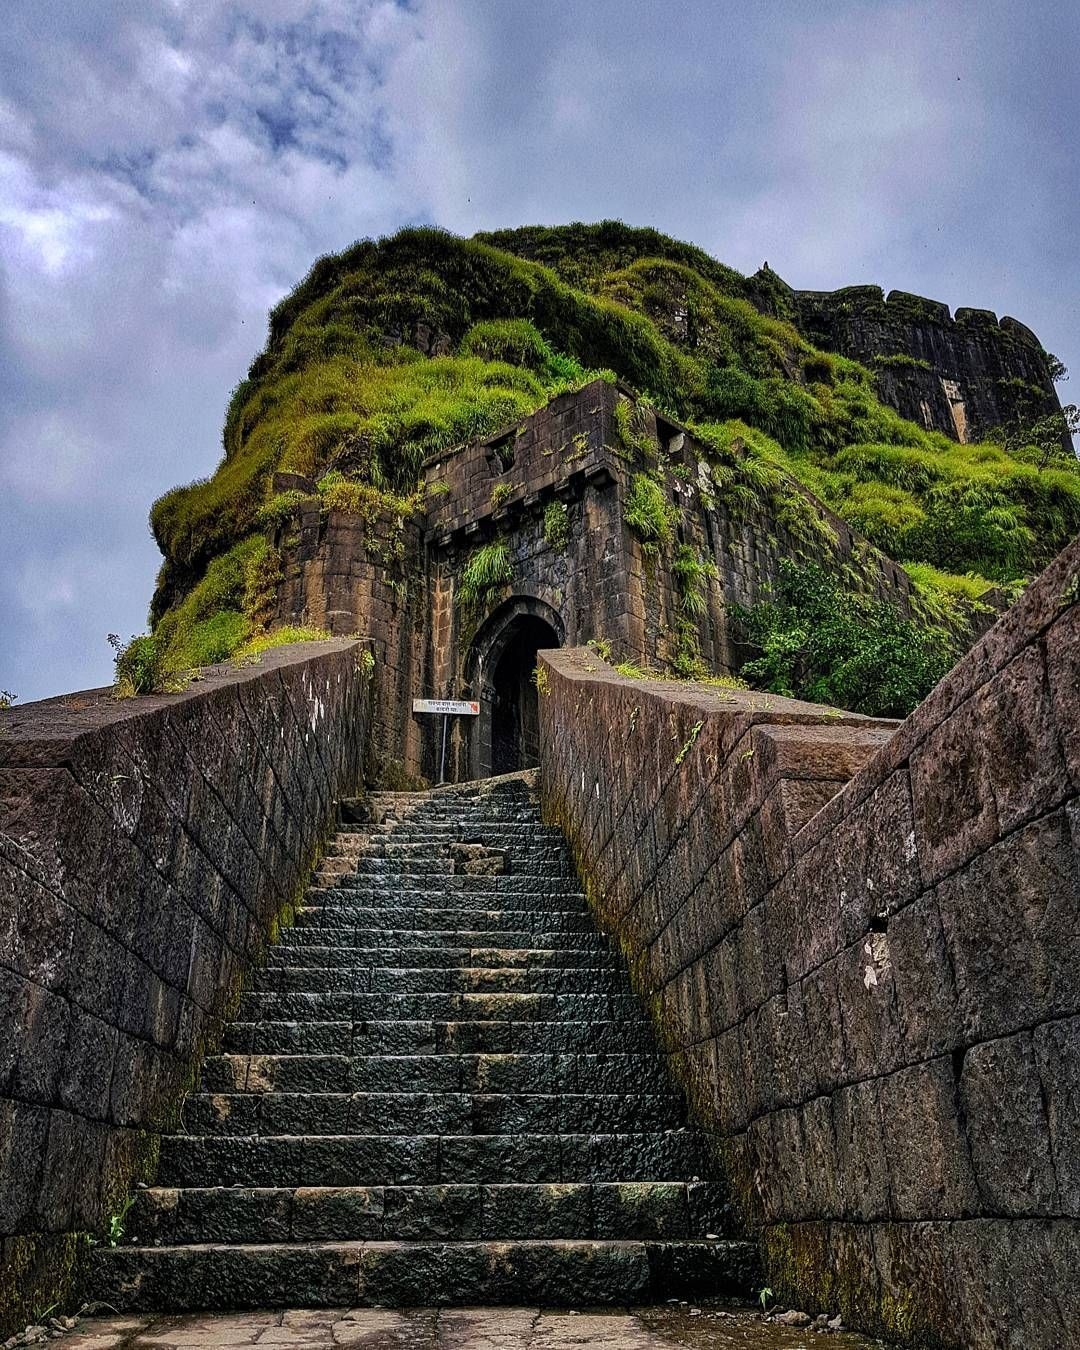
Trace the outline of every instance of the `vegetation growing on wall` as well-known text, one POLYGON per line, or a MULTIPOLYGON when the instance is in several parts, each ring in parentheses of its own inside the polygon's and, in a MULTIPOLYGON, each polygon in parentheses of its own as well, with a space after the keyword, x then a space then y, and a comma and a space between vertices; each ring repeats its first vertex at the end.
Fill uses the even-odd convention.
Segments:
POLYGON ((565 549, 569 540, 570 532, 568 511, 564 502, 553 501, 545 508, 543 529, 545 542, 555 551, 561 551, 565 549))
MULTIPOLYGON (((212 566, 287 525, 305 496, 271 491, 274 472, 291 470, 317 482, 322 506, 356 511, 413 509, 424 457, 461 442, 499 432, 594 372, 609 371, 661 409, 695 423, 714 447, 718 494, 737 502, 740 493, 767 493, 781 523, 796 532, 823 529, 821 518, 790 483, 804 483, 893 557, 946 572, 1006 582, 1036 572, 1080 526, 1080 468, 1020 442, 962 446, 907 422, 877 399, 874 374, 851 361, 817 350, 794 329, 784 286, 769 273, 746 279, 694 248, 649 231, 608 224, 508 231, 464 241, 432 229, 413 229, 324 258, 271 315, 269 343, 232 395, 223 432, 224 458, 212 476, 166 494, 152 509, 152 527, 166 557, 152 616, 185 659, 239 645, 243 620, 255 622, 242 597, 210 580, 212 566), (724 456, 736 436, 746 451, 724 456)), ((647 472, 636 476, 626 518, 648 543, 671 534, 647 472)), ((639 435, 627 404, 625 437, 633 450, 639 435)))
POLYGON ((499 540, 480 547, 471 555, 461 573, 456 594, 457 601, 464 608, 469 609, 477 607, 490 591, 509 582, 512 578, 512 568, 508 547, 504 541, 499 540))
POLYGON ((678 521, 678 511, 670 501, 662 483, 652 473, 638 472, 633 476, 624 509, 624 518, 627 524, 648 548, 668 542, 678 521))
POLYGON ((958 654, 948 631, 902 616, 892 605, 873 597, 849 592, 816 565, 781 560, 779 581, 773 597, 750 608, 730 606, 732 617, 743 626, 746 641, 759 653, 743 664, 742 675, 761 689, 872 715, 905 717, 943 676, 958 654))

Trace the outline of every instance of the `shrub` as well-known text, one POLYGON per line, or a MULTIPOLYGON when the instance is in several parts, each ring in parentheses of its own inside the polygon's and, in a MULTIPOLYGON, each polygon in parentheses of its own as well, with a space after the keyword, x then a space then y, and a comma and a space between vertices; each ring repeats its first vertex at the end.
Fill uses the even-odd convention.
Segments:
POLYGON ((117 634, 110 634, 107 639, 114 652, 114 693, 117 698, 129 698, 137 695, 164 692, 174 692, 183 687, 184 681, 162 645, 152 635, 136 635, 125 645, 117 634))
POLYGON ((957 651, 947 632, 903 616, 895 607, 875 598, 846 591, 815 565, 799 565, 784 559, 774 597, 747 608, 732 605, 730 612, 744 627, 747 639, 761 654, 745 662, 740 673, 758 688, 877 716, 905 717, 947 672, 957 651))

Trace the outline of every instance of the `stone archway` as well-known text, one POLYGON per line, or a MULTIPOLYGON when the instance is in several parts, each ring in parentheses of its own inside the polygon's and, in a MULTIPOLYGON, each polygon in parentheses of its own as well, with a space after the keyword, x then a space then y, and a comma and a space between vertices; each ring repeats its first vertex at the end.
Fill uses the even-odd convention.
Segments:
POLYGON ((490 616, 476 633, 466 671, 473 694, 481 703, 481 712, 474 729, 470 757, 471 776, 480 778, 534 766, 539 760, 539 708, 533 676, 538 651, 561 646, 565 639, 565 624, 556 609, 534 597, 520 596, 510 599, 490 616))

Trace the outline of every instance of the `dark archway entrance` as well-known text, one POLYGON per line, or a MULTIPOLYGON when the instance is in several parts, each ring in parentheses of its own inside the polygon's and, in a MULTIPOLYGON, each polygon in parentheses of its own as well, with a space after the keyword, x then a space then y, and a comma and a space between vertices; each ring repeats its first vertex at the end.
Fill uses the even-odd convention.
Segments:
POLYGON ((483 777, 535 766, 539 757, 539 704, 533 676, 538 651, 560 647, 564 639, 564 625, 556 610, 532 597, 516 597, 493 614, 478 633, 469 659, 470 684, 481 704, 481 714, 476 723, 471 759, 472 776, 483 777))
POLYGON ((556 634, 546 621, 530 616, 522 616, 517 622, 490 678, 493 691, 492 716, 492 773, 496 775, 534 766, 539 762, 539 712, 537 691, 533 677, 539 651, 559 646, 556 634))

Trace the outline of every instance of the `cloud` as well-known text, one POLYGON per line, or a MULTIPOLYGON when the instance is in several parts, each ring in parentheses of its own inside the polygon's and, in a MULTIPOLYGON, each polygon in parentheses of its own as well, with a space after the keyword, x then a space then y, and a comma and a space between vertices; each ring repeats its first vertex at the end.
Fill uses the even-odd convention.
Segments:
POLYGON ((1080 359, 1074 337, 1078 231, 1074 130, 1080 10, 1059 0, 1024 11, 1005 0, 960 7, 943 0, 774 0, 769 5, 696 0, 674 7, 637 0, 411 0, 98 0, 92 5, 13 0, 0 33, 0 684, 27 698, 109 678, 106 632, 141 628, 158 558, 144 522, 152 498, 215 467, 226 399, 265 337, 266 312, 322 252, 423 219, 463 232, 509 224, 618 216, 690 239, 746 271, 766 259, 794 284, 823 287, 867 280, 1018 315, 1065 359, 1080 359))

